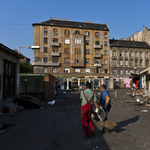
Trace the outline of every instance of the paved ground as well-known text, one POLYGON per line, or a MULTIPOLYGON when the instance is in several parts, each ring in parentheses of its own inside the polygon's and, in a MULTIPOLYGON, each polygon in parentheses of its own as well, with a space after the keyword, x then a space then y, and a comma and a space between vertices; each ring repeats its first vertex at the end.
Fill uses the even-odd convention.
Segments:
POLYGON ((94 122, 96 135, 90 139, 84 139, 84 133, 82 129, 80 118, 80 107, 79 92, 77 92, 62 94, 62 100, 56 102, 56 104, 45 109, 40 110, 38 109, 22 110, 20 114, 13 116, 0 116, 0 123, 15 123, 16 125, 6 132, 0 136, 0 150, 150 150, 150 114, 150 107, 136 105, 135 103, 126 103, 125 100, 131 100, 131 98, 125 94, 129 91, 121 89, 122 90, 116 90, 118 93, 118 99, 114 101, 114 89, 110 93, 112 100, 112 109, 109 115, 109 120, 118 123, 118 125, 115 130, 108 134, 103 134, 102 130, 102 126, 98 123, 94 122), (146 108, 149 112, 147 113, 142 113, 139 111, 146 108))

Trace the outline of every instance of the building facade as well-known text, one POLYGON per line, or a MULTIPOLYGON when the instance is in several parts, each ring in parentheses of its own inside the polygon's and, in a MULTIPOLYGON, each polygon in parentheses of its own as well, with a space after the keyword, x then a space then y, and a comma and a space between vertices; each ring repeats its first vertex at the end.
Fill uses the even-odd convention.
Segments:
POLYGON ((64 20, 66 19, 59 20, 56 18, 50 18, 50 20, 40 23, 33 23, 34 31, 34 46, 40 46, 40 50, 34 50, 34 61, 32 64, 34 67, 34 73, 49 73, 56 77, 61 78, 109 78, 109 30, 106 24, 96 24, 93 22, 75 22, 68 20, 70 19, 64 20))
POLYGON ((143 30, 139 32, 137 32, 133 35, 129 37, 129 40, 134 41, 142 41, 147 42, 150 46, 150 29, 147 29, 147 27, 143 26, 143 30))
POLYGON ((23 59, 23 56, 22 56, 9 48, 6 46, 0 43, 0 112, 3 112, 5 105, 11 102, 15 99, 18 94, 19 96, 19 82, 20 64, 20 59, 23 59))
POLYGON ((110 77, 111 77, 117 80, 125 78, 129 78, 130 73, 134 73, 137 74, 141 72, 143 70, 150 66, 150 46, 145 42, 132 41, 124 40, 116 40, 112 39, 111 41, 110 39, 110 77))

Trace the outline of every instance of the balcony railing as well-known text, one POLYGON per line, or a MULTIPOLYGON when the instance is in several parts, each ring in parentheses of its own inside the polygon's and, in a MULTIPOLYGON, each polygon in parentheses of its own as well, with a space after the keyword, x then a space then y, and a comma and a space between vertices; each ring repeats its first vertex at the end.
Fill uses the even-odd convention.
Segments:
POLYGON ((52 44, 50 45, 54 46, 58 46, 58 47, 62 45, 58 42, 52 42, 52 44))
POLYGON ((56 62, 32 62, 32 65, 35 66, 60 66, 60 63, 58 62, 54 63, 56 62))
POLYGON ((95 44, 94 43, 94 48, 97 49, 101 49, 102 48, 102 44, 97 45, 95 44))
POLYGON ((96 63, 95 62, 94 67, 102 67, 102 64, 96 63))
POLYGON ((59 57, 60 56, 60 52, 51 52, 52 57, 53 56, 55 56, 59 57))

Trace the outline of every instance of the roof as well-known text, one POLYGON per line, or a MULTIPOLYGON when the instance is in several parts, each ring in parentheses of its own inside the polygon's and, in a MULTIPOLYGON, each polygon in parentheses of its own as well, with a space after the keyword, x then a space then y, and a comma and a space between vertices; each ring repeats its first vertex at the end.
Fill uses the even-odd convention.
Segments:
MULTIPOLYGON (((29 59, 29 60, 31 59, 27 57, 20 52, 19 54, 23 56, 25 58, 29 59)), ((18 50, 16 49, 12 50, 15 51, 17 54, 18 52, 18 50)))
POLYGON ((57 26, 64 27, 68 27, 73 28, 71 27, 75 28, 88 29, 104 30, 109 31, 109 29, 106 24, 89 23, 85 22, 78 22, 72 21, 56 20, 51 19, 40 23, 34 23, 32 24, 34 28, 34 25, 38 25, 49 26, 57 26))
POLYGON ((16 52, 12 50, 6 46, 1 43, 0 44, 0 49, 1 49, 10 53, 14 55, 20 59, 23 59, 24 57, 16 52))
POLYGON ((150 47, 146 42, 134 41, 121 40, 117 40, 113 39, 111 40, 110 41, 110 47, 120 47, 135 48, 150 49, 150 47))

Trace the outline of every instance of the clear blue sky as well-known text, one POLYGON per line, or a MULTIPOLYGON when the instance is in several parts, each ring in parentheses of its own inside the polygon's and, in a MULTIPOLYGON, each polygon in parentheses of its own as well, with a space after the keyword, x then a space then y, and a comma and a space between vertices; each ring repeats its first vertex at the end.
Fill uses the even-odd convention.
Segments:
MULTIPOLYGON (((48 20, 51 17, 56 17, 60 19, 64 18, 69 19, 72 21, 80 21, 84 22, 89 21, 93 21, 96 23, 106 23, 110 29, 110 38, 114 38, 117 39, 122 38, 126 38, 133 34, 137 31, 141 31, 144 25, 150 28, 150 1, 148 0, 102 0, 73 0, 75 1, 69 0, 11 0, 0 0, 0 42, 12 49, 16 49, 20 46, 29 46, 33 45, 33 30, 32 23, 37 23, 48 20)), ((31 58, 31 63, 33 60, 33 51, 29 49, 21 49, 21 52, 28 57, 31 58)))

